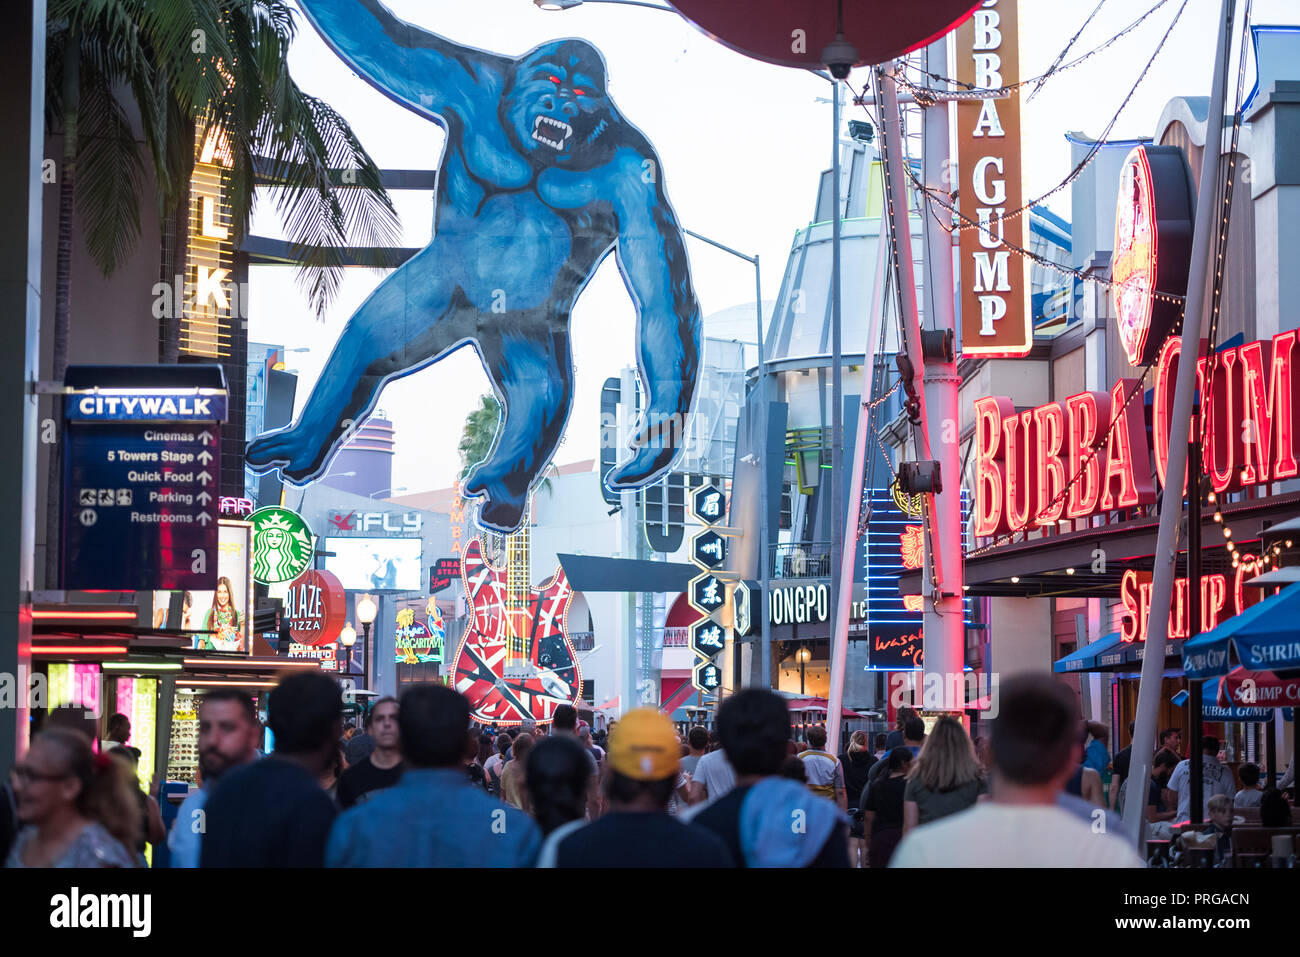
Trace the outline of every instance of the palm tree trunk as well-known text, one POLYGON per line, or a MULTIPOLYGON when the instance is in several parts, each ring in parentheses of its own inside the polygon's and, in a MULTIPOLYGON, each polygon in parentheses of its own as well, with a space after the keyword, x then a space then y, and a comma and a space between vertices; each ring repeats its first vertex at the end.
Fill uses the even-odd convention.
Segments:
MULTIPOLYGON (((69 351, 71 273, 74 233, 78 109, 80 94, 80 32, 74 24, 69 30, 63 58, 63 166, 59 178, 59 204, 52 365, 52 381, 63 382, 68 365, 69 351)), ((55 394, 52 405, 52 413, 61 438, 50 446, 46 525, 47 529, 45 582, 47 590, 60 587, 61 524, 63 452, 62 430, 63 397, 55 394)))

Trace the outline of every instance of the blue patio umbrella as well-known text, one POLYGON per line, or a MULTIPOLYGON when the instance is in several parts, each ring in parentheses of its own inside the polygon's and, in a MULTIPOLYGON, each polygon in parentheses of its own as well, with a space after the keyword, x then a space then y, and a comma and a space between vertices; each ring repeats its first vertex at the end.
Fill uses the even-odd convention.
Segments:
POLYGON ((1234 649, 1239 663, 1252 670, 1274 670, 1300 667, 1300 582, 1289 585, 1277 594, 1264 599, 1209 631, 1185 643, 1183 649, 1184 672, 1189 679, 1205 679, 1221 676, 1230 671, 1229 648, 1234 649))

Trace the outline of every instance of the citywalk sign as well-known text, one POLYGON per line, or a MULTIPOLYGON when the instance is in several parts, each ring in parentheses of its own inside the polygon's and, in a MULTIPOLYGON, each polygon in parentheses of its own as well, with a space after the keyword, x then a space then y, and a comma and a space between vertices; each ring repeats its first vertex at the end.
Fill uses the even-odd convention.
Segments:
MULTIPOLYGON (((1149 446, 1139 379, 1121 378, 1109 393, 1086 392, 1032 409, 1017 410, 1007 397, 983 397, 974 403, 976 450, 976 504, 973 535, 987 537, 1154 503, 1167 472, 1175 384, 1181 351, 1181 339, 1172 336, 1163 343, 1155 369, 1149 446), (1078 479, 1065 491, 1070 476, 1078 479)), ((1289 330, 1272 338, 1222 349, 1215 353, 1212 383, 1202 409, 1206 429, 1200 466, 1217 494, 1300 476, 1300 455, 1294 422, 1300 409, 1300 378, 1297 330, 1289 330)), ((1205 397, 1209 359, 1201 357, 1196 370, 1197 390, 1205 397)))

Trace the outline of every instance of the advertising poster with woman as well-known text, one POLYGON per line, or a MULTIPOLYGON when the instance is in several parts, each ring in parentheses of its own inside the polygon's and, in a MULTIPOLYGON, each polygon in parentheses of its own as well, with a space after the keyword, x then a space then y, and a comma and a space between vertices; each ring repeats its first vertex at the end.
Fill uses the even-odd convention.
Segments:
POLYGON ((251 577, 251 527, 248 523, 223 521, 220 528, 217 584, 214 591, 188 591, 184 592, 156 591, 154 595, 154 628, 167 627, 196 632, 191 646, 195 650, 247 653, 252 594, 251 577), (175 621, 171 620, 174 603, 179 605, 175 621))

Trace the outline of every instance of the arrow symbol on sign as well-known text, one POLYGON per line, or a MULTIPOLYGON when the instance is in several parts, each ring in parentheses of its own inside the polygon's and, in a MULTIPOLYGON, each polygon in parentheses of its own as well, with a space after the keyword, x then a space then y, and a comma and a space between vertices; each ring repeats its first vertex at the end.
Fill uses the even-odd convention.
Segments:
POLYGON ((201 504, 205 505, 209 504, 212 498, 208 492, 204 491, 197 496, 197 499, 201 504))
POLYGON ((213 476, 206 471, 201 472, 198 477, 201 483, 206 486, 211 483, 213 476))
POLYGON ((209 432, 205 431, 199 435, 200 440, 205 447, 213 441, 213 436, 209 432))
POLYGON ((205 512, 199 515, 197 520, 202 524, 206 526, 212 520, 210 515, 205 512))
POLYGON ((198 460, 205 465, 210 463, 213 458, 211 452, 203 451, 197 456, 198 460))

